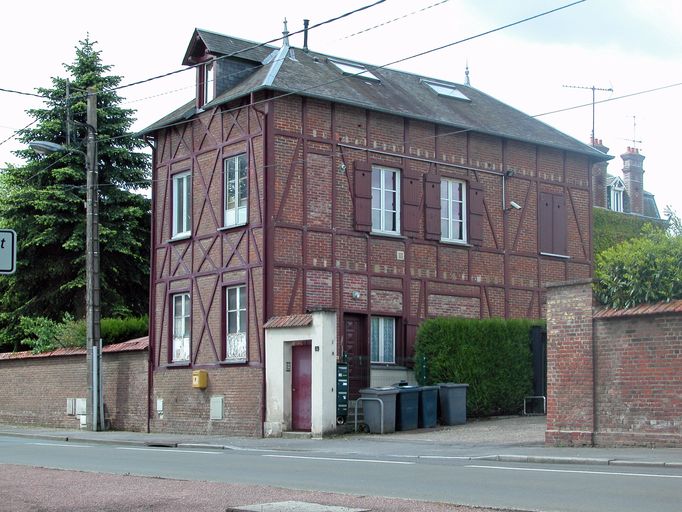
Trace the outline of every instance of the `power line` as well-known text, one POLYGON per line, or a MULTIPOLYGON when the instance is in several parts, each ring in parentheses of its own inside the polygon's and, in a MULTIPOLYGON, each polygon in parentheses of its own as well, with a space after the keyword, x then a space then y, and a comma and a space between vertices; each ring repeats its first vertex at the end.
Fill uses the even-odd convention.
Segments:
POLYGON ((41 95, 39 94, 26 92, 15 90, 3 88, 0 88, 0 92, 4 92, 22 95, 28 96, 37 97, 45 99, 49 97, 47 96, 41 95))
POLYGON ((38 119, 34 119, 34 120, 24 127, 20 129, 15 131, 8 137, 2 141, 0 142, 0 146, 1 146, 6 143, 37 122, 38 122, 38 119))

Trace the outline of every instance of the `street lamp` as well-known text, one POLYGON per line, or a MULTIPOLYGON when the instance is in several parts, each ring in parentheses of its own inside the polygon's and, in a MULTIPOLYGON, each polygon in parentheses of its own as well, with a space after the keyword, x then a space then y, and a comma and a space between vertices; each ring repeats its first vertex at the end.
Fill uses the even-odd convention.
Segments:
MULTIPOLYGON (((87 181, 86 186, 86 335, 88 384, 87 421, 88 428, 94 431, 104 430, 104 421, 101 378, 101 346, 100 323, 101 314, 100 299, 100 269, 98 201, 98 172, 96 136, 97 130, 97 96, 94 87, 87 89, 87 149, 85 157, 87 181)), ((47 141, 34 141, 28 145, 37 152, 43 154, 58 152, 83 152, 47 141)))

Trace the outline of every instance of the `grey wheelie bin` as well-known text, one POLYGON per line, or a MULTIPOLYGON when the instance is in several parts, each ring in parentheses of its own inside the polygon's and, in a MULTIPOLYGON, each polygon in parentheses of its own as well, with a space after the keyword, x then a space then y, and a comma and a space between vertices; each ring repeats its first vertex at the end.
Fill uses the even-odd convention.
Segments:
POLYGON ((420 428, 431 428, 435 427, 437 423, 438 399, 439 386, 421 386, 419 389, 419 403, 418 426, 420 428))
POLYGON ((362 407, 364 416, 364 423, 369 429, 369 433, 387 433, 395 432, 396 422, 396 396, 399 390, 394 387, 372 387, 360 389, 362 407), (383 432, 382 431, 382 413, 383 415, 383 432), (383 402, 383 407, 379 402, 383 402))
POLYGON ((457 425, 466 423, 466 397, 468 384, 444 383, 438 384, 439 390, 440 422, 445 425, 457 425))
POLYGON ((396 430, 402 431, 416 429, 418 425, 419 391, 420 387, 411 385, 401 385, 396 386, 398 392, 396 402, 396 430))

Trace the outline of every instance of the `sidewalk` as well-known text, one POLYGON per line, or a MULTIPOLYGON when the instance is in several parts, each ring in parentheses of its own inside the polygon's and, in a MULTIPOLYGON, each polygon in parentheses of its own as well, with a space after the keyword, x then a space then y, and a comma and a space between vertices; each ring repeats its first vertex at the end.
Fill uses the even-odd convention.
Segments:
POLYGON ((499 418, 469 422, 464 425, 415 430, 382 435, 360 434, 349 434, 321 439, 299 438, 251 438, 209 435, 145 433, 118 431, 99 432, 4 425, 0 425, 0 435, 15 436, 59 441, 187 448, 305 452, 319 452, 342 455, 361 455, 365 457, 403 457, 407 458, 481 460, 520 463, 543 463, 682 468, 682 448, 556 448, 544 446, 545 417, 541 416, 499 418))

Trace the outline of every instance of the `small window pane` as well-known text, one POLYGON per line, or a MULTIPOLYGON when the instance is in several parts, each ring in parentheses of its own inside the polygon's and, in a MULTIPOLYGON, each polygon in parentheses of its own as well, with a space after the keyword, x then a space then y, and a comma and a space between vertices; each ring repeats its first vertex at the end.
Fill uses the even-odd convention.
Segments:
POLYGON ((382 230, 381 219, 381 210, 377 209, 373 209, 372 212, 372 228, 375 230, 382 230))
POLYGON ((227 319, 228 327, 228 333, 233 333, 238 332, 237 317, 237 312, 235 311, 230 311, 232 312, 228 312, 228 321, 227 319))
POLYGON ((381 189, 382 183, 382 171, 379 169, 374 169, 372 172, 372 188, 381 189))

